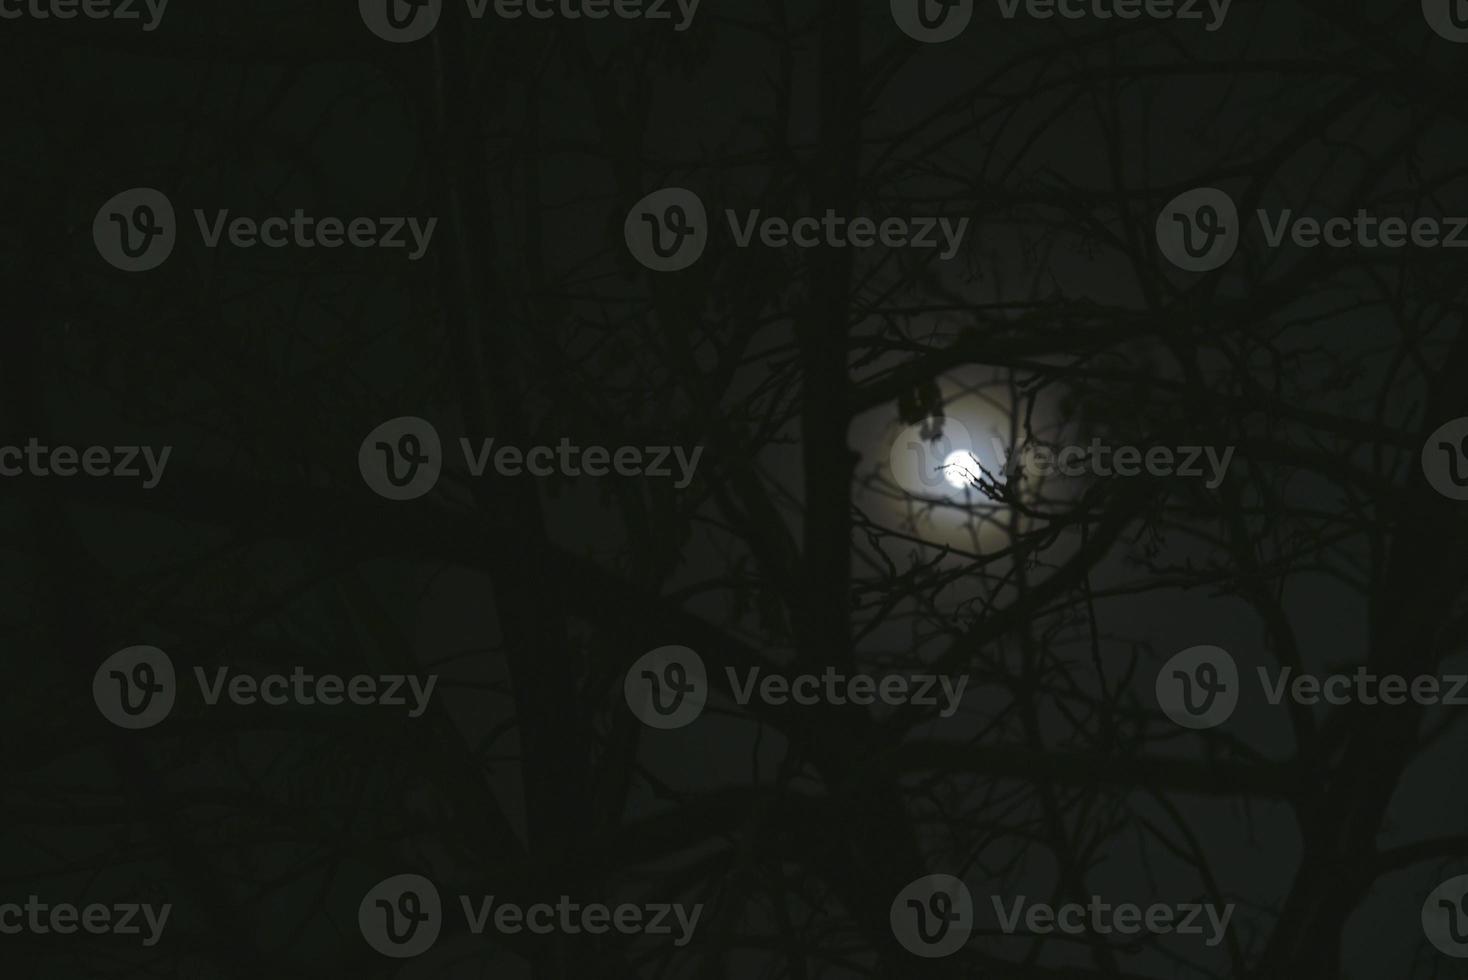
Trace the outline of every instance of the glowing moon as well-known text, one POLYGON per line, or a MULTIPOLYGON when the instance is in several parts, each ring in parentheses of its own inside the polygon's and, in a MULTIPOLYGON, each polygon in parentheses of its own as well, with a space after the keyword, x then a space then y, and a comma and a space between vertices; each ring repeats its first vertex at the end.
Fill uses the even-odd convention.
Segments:
POLYGON ((981 464, 970 450, 956 450, 947 456, 943 465, 944 476, 949 485, 957 489, 968 488, 982 476, 981 464))

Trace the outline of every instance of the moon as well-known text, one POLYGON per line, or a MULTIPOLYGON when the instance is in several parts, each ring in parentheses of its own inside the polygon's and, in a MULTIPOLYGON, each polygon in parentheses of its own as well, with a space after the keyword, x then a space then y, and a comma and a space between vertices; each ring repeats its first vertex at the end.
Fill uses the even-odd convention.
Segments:
POLYGON ((947 483, 956 489, 968 488, 983 475, 978 458, 970 451, 962 448, 951 453, 944 459, 943 470, 947 483))

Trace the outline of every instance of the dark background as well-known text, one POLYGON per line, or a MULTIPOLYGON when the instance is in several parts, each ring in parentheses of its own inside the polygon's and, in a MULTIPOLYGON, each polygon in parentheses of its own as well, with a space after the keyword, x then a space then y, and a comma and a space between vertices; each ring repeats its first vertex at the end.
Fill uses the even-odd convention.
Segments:
POLYGON ((704 0, 690 31, 639 21, 471 21, 453 0, 430 39, 396 47, 369 34, 351 3, 172 2, 158 31, 108 21, 0 21, 0 443, 173 445, 162 485, 60 477, 0 479, 3 642, 0 900, 173 902, 159 946, 118 937, 0 936, 4 977, 621 977, 1452 978, 1468 972, 1426 944, 1418 916, 1425 895, 1466 863, 1462 712, 1405 708, 1293 711, 1247 699, 1227 726, 1186 734, 1157 711, 1152 680, 1169 655, 1197 643, 1227 647, 1240 663, 1419 674, 1450 670, 1461 649, 1468 520, 1423 481, 1417 459, 1426 434, 1468 410, 1464 256, 1449 250, 1268 249, 1251 221, 1238 255, 1217 274, 1178 273, 1156 252, 1152 224, 1164 203, 1193 186, 1225 188, 1245 211, 1468 215, 1464 47, 1429 32, 1418 2, 1235 1, 1225 24, 1002 19, 987 1, 958 41, 914 44, 878 0, 704 0), (725 664, 969 673, 969 694, 955 718, 739 707, 720 692, 693 727, 657 733, 633 719, 621 697, 626 666, 665 643, 695 648, 718 679, 725 664), (903 426, 933 420, 941 413, 1007 439, 1237 447, 1225 484, 1141 477, 918 501, 883 473, 903 426), (104 722, 90 698, 92 671, 115 649, 156 644, 181 667, 441 674, 430 712, 208 709, 186 694, 164 725, 127 733, 104 722), (465 935, 454 911, 435 950, 413 962, 382 959, 357 934, 357 900, 381 877, 425 873, 448 895, 705 904, 694 942, 682 949, 651 937, 465 935), (434 494, 397 504, 371 494, 355 467, 363 435, 402 414, 430 419, 450 446, 462 435, 516 444, 704 445, 696 481, 466 478, 454 461, 434 494), (994 893, 1039 899, 1237 903, 1227 939, 997 936, 987 900, 994 893), (939 214, 972 219, 962 252, 734 249, 722 228, 724 207, 776 214, 939 214), (400 251, 201 248, 192 208, 240 215, 438 216, 430 254, 413 264, 400 251), (633 201, 675 184, 697 190, 716 220, 708 251, 689 271, 656 276, 631 261, 620 230, 633 201), (963 877, 979 906, 977 933, 959 956, 922 961, 892 939, 887 907, 907 882, 936 871, 963 877), (180 213, 180 245, 163 268, 129 276, 100 260, 90 230, 101 202, 135 185, 164 190, 180 213))

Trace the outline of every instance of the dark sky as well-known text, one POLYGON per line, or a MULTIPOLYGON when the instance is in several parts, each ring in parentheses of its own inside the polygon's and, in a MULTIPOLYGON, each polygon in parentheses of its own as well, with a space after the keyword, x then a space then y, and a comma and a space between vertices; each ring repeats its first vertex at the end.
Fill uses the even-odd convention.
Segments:
POLYGON ((707 0, 662 19, 507 18, 445 0, 436 23, 408 3, 227 5, 175 0, 143 19, 38 17, 38 0, 0 0, 0 283, 7 303, 0 372, 0 608, 11 672, 0 707, 5 789, 0 795, 0 975, 212 977, 959 977, 1420 980, 1464 975, 1421 918, 1430 893, 1464 871, 1463 725, 1454 707, 1270 704, 1257 674, 1454 676, 1461 658, 1467 530, 1436 429, 1468 414, 1462 254, 1452 247, 1270 244, 1279 220, 1468 218, 1459 0, 1237 0, 1200 18, 1098 18, 1123 0, 1094 0, 1069 19, 1038 5, 959 0, 952 40, 913 40, 919 0, 707 0), (457 896, 702 905, 694 936, 470 933, 457 896), (1232 904, 1227 936, 999 935, 991 902, 1232 904), (966 678, 959 707, 740 704, 728 678, 768 674, 966 678), (229 674, 438 678, 421 716, 385 704, 210 704, 193 678, 229 674), (956 248, 740 245, 730 224, 825 216, 963 229, 956 248), (1171 472, 999 475, 1004 452, 1089 446, 1229 452, 1216 480, 1171 472), (382 956, 356 915, 372 887, 403 873, 427 877, 443 897, 442 935, 413 959, 382 956), (170 903, 161 939, 6 932, 4 906, 36 894, 53 903, 170 903), (1225 650, 1237 667, 1237 708, 1216 728, 1184 729, 1158 694, 1173 655, 1198 646, 1225 650), (960 878, 972 897, 971 934, 948 956, 919 956, 889 914, 904 888, 932 874, 960 878), (1208 271, 1178 269, 1155 234, 1171 203, 1204 187, 1236 206, 1235 254, 1208 271), (671 646, 696 654, 703 712, 683 727, 658 729, 630 705, 645 654, 671 646), (108 711, 109 656, 140 645, 167 654, 177 698, 165 718, 133 730, 108 711), (464 452, 599 446, 672 471, 595 477, 556 458, 549 475, 469 472, 464 452), (668 187, 701 208, 700 252, 675 271, 649 269, 623 231, 666 212, 668 187), (4 470, 29 443, 125 456, 169 450, 156 478, 4 470), (198 225, 299 215, 283 247, 208 244, 198 225), (174 246, 134 272, 108 229, 168 219, 174 246), (964 487, 935 478, 963 431, 986 477, 964 487), (323 219, 375 243, 399 234, 405 247, 320 242, 323 219), (391 500, 376 459, 396 458, 412 487, 391 500), (406 44, 381 38, 388 12, 425 32, 406 44))

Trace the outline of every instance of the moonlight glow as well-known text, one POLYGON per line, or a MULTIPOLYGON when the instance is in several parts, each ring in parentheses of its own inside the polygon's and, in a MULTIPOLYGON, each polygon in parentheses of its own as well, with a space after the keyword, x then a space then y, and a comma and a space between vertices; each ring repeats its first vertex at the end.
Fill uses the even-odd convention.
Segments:
POLYGON ((954 488, 959 489, 969 487, 980 478, 982 472, 977 458, 969 450, 956 450, 948 455, 943 464, 943 470, 946 481, 954 488))

